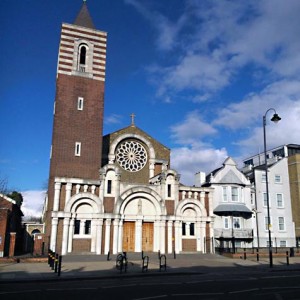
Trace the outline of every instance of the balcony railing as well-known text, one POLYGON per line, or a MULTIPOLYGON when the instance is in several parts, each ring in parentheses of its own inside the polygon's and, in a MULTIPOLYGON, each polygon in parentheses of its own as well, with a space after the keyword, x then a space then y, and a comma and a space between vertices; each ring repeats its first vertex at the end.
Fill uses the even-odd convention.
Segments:
POLYGON ((229 229, 214 229, 214 237, 217 238, 232 238, 232 237, 240 239, 246 239, 253 238, 253 230, 251 229, 233 229, 235 230, 229 229))

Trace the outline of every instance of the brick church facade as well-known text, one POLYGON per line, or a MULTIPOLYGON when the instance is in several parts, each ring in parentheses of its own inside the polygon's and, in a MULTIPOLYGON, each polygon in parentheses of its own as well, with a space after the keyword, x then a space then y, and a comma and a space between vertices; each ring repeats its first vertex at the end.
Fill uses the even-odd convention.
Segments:
POLYGON ((71 253, 115 254, 123 251, 134 252, 149 251, 165 253, 188 251, 207 253, 213 251, 213 221, 212 188, 208 187, 186 186, 181 184, 179 174, 170 167, 170 150, 136 126, 133 115, 129 126, 107 135, 102 135, 105 78, 106 46, 107 33, 95 29, 85 1, 73 25, 62 23, 57 73, 52 142, 48 194, 44 217, 46 233, 46 240, 50 249, 64 255, 71 253))

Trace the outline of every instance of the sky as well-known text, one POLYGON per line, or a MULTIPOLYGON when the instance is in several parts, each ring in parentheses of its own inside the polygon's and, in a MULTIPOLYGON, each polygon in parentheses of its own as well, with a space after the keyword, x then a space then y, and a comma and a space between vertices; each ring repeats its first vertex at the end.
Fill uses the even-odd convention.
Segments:
MULTIPOLYGON (((108 41, 105 90, 104 135, 130 125, 130 113, 135 113, 135 125, 171 149, 171 167, 179 172, 183 184, 194 184, 194 173, 200 171, 208 173, 220 166, 229 155, 242 167, 242 160, 263 151, 263 133, 262 118, 266 114, 267 149, 290 143, 300 144, 299 122, 300 118, 300 36, 300 0, 242 0, 238 1, 216 0, 113 0, 88 0, 87 4, 96 28, 108 33, 108 41), (273 112, 270 108, 274 108, 282 119, 277 125, 270 122, 273 112)), ((35 215, 41 212, 48 180, 58 48, 62 22, 73 23, 82 5, 82 0, 0 0, 0 32, 1 40, 0 73, 0 101, 1 107, 0 132, 1 136, 0 157, 0 179, 5 179, 9 189, 22 192, 25 199, 22 208, 25 215, 35 215)))

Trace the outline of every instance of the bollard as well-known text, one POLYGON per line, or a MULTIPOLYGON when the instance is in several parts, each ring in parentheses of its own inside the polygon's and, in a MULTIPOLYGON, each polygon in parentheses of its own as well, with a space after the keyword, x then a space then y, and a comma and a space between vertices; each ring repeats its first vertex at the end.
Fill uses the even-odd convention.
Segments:
POLYGON ((175 260, 176 258, 176 253, 174 249, 173 256, 175 260))
POLYGON ((145 271, 143 270, 148 271, 149 257, 148 256, 144 256, 143 258, 142 265, 142 272, 143 272, 145 271))
POLYGON ((246 256, 246 248, 244 248, 244 259, 245 261, 247 257, 246 256))
POLYGON ((61 273, 62 256, 60 254, 58 261, 58 273, 57 271, 58 275, 59 277, 61 273))
POLYGON ((54 255, 55 255, 53 251, 51 253, 51 264, 50 265, 52 270, 54 270, 54 255))
POLYGON ((54 265, 54 272, 57 273, 58 267, 58 258, 59 256, 56 252, 55 256, 54 265))
POLYGON ((165 255, 161 255, 159 258, 160 272, 163 267, 166 272, 167 261, 166 263, 166 257, 165 255), (163 264, 162 262, 163 259, 163 264))
POLYGON ((257 255, 256 253, 257 259, 258 262, 259 260, 259 250, 257 248, 257 255))
POLYGON ((290 252, 286 251, 286 260, 288 266, 289 264, 289 253, 290 252))
POLYGON ((108 251, 107 256, 107 261, 111 260, 110 259, 110 251, 108 251))

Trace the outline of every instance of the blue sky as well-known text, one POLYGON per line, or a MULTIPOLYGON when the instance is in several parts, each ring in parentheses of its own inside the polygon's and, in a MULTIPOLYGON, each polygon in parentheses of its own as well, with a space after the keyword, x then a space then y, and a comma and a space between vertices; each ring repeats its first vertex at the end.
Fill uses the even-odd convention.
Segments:
MULTIPOLYGON (((136 125, 171 149, 172 156, 171 167, 180 172, 183 183, 192 184, 194 173, 198 171, 210 172, 221 165, 227 156, 231 156, 238 162, 262 150, 263 144, 262 117, 269 108, 274 107, 282 119, 277 125, 267 123, 267 143, 269 148, 288 143, 300 143, 299 121, 300 117, 300 57, 299 20, 300 0, 227 1, 223 0, 160 0, 88 0, 87 4, 96 28, 108 32, 107 66, 106 77, 104 135, 130 125, 130 114, 134 111, 136 125)), ((82 5, 82 0, 50 1, 26 0, 0 0, 1 57, 0 62, 1 141, 0 154, 0 177, 7 178, 9 188, 25 192, 28 198, 34 190, 38 196, 47 186, 50 145, 51 141, 57 60, 61 23, 73 23, 82 5)))

